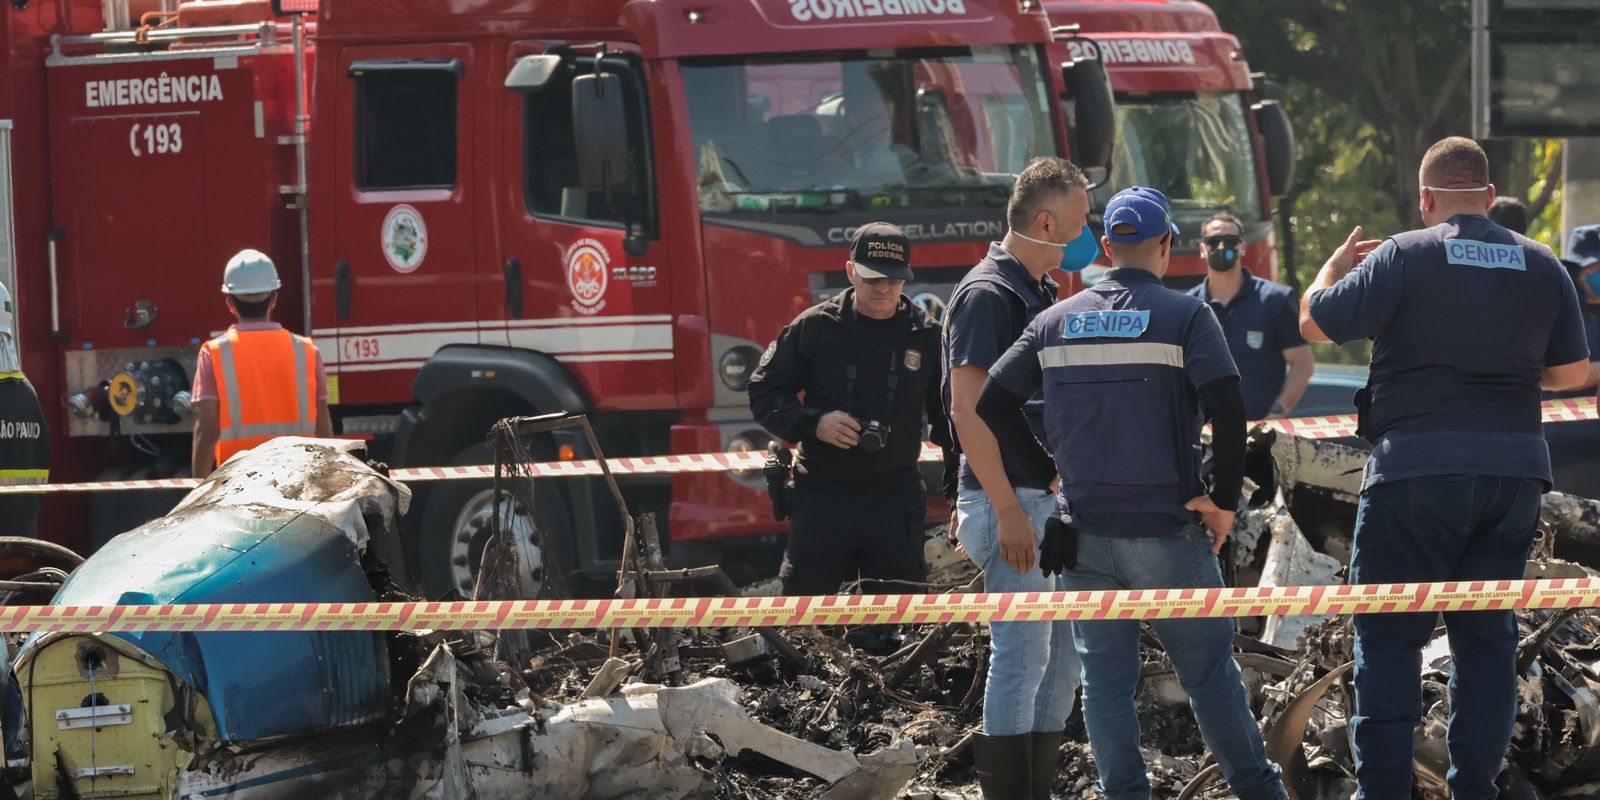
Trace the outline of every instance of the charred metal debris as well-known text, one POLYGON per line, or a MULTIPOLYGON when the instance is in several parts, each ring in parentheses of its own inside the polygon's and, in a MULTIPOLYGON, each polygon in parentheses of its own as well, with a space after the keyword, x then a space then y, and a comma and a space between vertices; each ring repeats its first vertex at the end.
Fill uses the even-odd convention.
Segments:
MULTIPOLYGON (((977 800, 969 744, 980 720, 989 642, 981 624, 834 628, 348 633, 53 635, 29 637, 12 663, 29 722, 6 781, 14 795, 39 797, 230 798, 890 798, 977 800), (74 722, 90 708, 114 721, 74 722)), ((86 562, 35 542, 0 540, 4 602, 40 602, 59 586, 54 603, 127 602, 361 601, 409 599, 389 573, 409 493, 349 444, 286 438, 230 463, 166 517, 123 535, 86 562)), ((1350 797, 1354 787, 1349 733, 1352 635, 1347 618, 1288 617, 1241 620, 1235 648, 1270 753, 1300 800, 1350 797)), ((1252 434, 1252 501, 1237 521, 1227 565, 1235 585, 1331 584, 1344 580, 1364 451, 1344 444, 1280 437, 1260 428, 1252 434)), ((1518 724, 1500 786, 1512 799, 1600 797, 1600 624, 1588 610, 1520 612, 1518 724)), ((525 598, 531 578, 543 597, 568 589, 564 555, 549 550, 537 510, 552 497, 526 474, 542 433, 588 426, 580 416, 506 419, 490 434, 496 455, 495 504, 471 599, 525 598)), ((1158 640, 1146 635, 1138 702, 1155 797, 1185 799, 1227 797, 1158 640)), ((606 478, 627 533, 614 592, 619 597, 766 593, 772 585, 739 588, 719 566, 667 568, 655 519, 632 516, 609 474, 606 478)), ((1554 493, 1546 498, 1530 578, 1595 576, 1600 554, 1600 502, 1554 493)), ((1441 628, 1423 657, 1425 712, 1414 761, 1419 797, 1444 799, 1449 656, 1441 628)), ((937 529, 926 540, 930 583, 907 591, 980 591, 983 579, 937 529)), ((1062 747, 1053 797, 1094 798, 1096 772, 1076 713, 1062 747)))

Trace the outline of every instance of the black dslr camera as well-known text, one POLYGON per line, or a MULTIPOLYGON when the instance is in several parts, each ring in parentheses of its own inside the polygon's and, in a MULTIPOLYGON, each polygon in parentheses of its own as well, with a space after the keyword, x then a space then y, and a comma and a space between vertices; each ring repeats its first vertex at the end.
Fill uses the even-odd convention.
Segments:
POLYGON ((865 452, 875 452, 883 448, 887 443, 891 430, 890 426, 877 420, 863 420, 857 417, 856 420, 861 427, 859 438, 858 447, 865 452))

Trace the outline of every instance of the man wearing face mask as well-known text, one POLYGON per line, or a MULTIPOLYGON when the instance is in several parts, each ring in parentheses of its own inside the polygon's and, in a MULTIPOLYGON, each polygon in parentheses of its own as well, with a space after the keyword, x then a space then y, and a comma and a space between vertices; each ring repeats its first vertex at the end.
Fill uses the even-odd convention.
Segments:
MULTIPOLYGON (((7 288, 0 283, 0 485, 37 484, 47 483, 51 455, 50 432, 34 389, 23 374, 16 342, 16 326, 12 298, 7 288)), ((36 494, 0 494, 0 535, 35 537, 40 496, 36 494)))
POLYGON ((1246 248, 1241 220, 1223 211, 1209 218, 1202 228, 1201 256, 1207 260, 1207 278, 1188 293, 1210 304, 1223 328, 1229 348, 1239 370, 1249 420, 1284 418, 1293 409, 1305 391, 1315 369, 1311 349, 1299 332, 1298 304, 1289 288, 1253 275, 1242 263, 1246 248))
MULTIPOLYGON (((1582 384, 1589 372, 1589 357, 1575 285, 1547 247, 1495 224, 1485 216, 1495 197, 1486 155, 1474 140, 1451 136, 1429 147, 1419 168, 1419 205, 1425 229, 1402 232, 1382 241, 1360 241, 1359 226, 1330 257, 1302 299, 1301 330, 1309 341, 1374 340, 1369 384, 1357 395, 1358 433, 1373 444, 1361 487, 1349 576, 1352 585, 1521 579, 1539 517, 1541 497, 1552 484, 1549 450, 1541 428, 1540 389, 1565 390, 1582 384)), ((1350 719, 1359 799, 1412 797, 1414 730, 1421 718, 1420 651, 1433 635, 1439 614, 1355 615, 1355 715, 1350 719)), ((1442 614, 1453 656, 1448 741, 1451 764, 1446 780, 1454 798, 1493 798, 1517 712, 1518 627, 1511 611, 1457 611, 1442 614)))
MULTIPOLYGON (((1600 381, 1600 319, 1596 319, 1600 312, 1600 224, 1573 228, 1561 260, 1572 279, 1578 293, 1590 353, 1589 374, 1584 385, 1567 392, 1548 392, 1545 396, 1558 398, 1589 396, 1600 381)), ((1558 435, 1566 433, 1566 428, 1561 428, 1558 435)))
POLYGON ((767 348, 751 378, 748 393, 754 418, 776 437, 799 444, 792 487, 786 492, 790 529, 780 576, 785 595, 834 594, 844 582, 860 578, 919 582, 924 579, 925 490, 918 465, 926 417, 932 424, 931 439, 948 448, 949 438, 939 391, 939 325, 901 293, 911 274, 909 240, 898 227, 882 222, 865 225, 854 234, 845 270, 852 287, 800 314, 767 348))
MULTIPOLYGON (((950 417, 962 455, 959 490, 952 532, 968 555, 983 570, 987 592, 1037 592, 1062 590, 1059 578, 1045 575, 1038 567, 1043 526, 1056 508, 1050 478, 1031 475, 1002 455, 993 434, 976 413, 976 402, 990 369, 1037 315, 1055 302, 1058 285, 1047 276, 1057 268, 1077 272, 1093 261, 1099 251, 1085 218, 1089 208, 1087 181, 1079 168, 1064 159, 1046 157, 1032 161, 1017 178, 1007 209, 1009 231, 957 285, 946 311, 944 352, 950 417)), ((986 800, 1049 797, 1066 720, 1071 713, 1080 670, 1070 623, 996 622, 991 624, 991 655, 985 690, 982 734, 975 741, 976 772, 986 800)), ((1035 435, 1043 436, 1039 397, 1028 408, 1035 435)))

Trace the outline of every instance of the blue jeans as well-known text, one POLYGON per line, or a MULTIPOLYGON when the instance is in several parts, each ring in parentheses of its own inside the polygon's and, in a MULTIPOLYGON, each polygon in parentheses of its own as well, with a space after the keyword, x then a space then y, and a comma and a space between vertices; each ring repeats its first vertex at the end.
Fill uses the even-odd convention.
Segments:
MULTIPOLYGON (((1069 621, 1050 622, 995 622, 990 624, 991 652, 983 706, 983 732, 991 737, 1063 730, 1073 708, 1080 670, 1069 621)), ((957 502, 958 522, 957 537, 969 556, 983 571, 986 592, 1049 592, 1062 590, 1061 577, 1045 577, 1037 567, 1022 573, 1015 570, 1001 556, 995 511, 984 491, 960 491, 957 502)), ((1018 499, 1034 524, 1036 547, 1047 518, 1056 511, 1055 495, 1045 490, 1017 489, 1018 499)))
MULTIPOLYGON (((1424 477, 1376 484, 1363 491, 1359 502, 1350 575, 1351 584, 1521 579, 1535 530, 1544 486, 1539 480, 1466 475, 1424 477)), ((1374 614, 1355 616, 1356 715, 1351 719, 1360 799, 1411 797, 1413 732, 1421 717, 1420 653, 1438 622, 1437 614, 1374 614)), ((1443 616, 1453 657, 1448 744, 1452 765, 1446 777, 1455 800, 1486 800, 1498 796, 1494 784, 1512 736, 1516 707, 1515 654, 1519 634, 1511 611, 1444 612, 1443 616)))
MULTIPOLYGON (((1244 800, 1284 800, 1286 796, 1279 770, 1266 756, 1262 735, 1250 709, 1232 646, 1235 623, 1227 618, 1150 620, 1190 701, 1204 739, 1235 795, 1244 800)), ((1079 621, 1076 645, 1083 663, 1083 712, 1099 776, 1099 789, 1111 800, 1148 800, 1151 788, 1140 748, 1140 732, 1134 696, 1141 673, 1139 620, 1079 621)), ((1114 538, 1080 534, 1078 565, 1064 575, 1067 589, 1075 591, 1163 588, 1214 588, 1222 585, 1218 559, 1210 553, 1211 537, 1193 524, 1176 535, 1152 538, 1114 538)))

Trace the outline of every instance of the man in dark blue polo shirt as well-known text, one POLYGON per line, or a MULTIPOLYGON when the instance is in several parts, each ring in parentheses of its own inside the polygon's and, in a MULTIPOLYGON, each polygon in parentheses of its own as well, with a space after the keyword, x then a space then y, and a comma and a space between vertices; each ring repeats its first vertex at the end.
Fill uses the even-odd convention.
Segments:
MULTIPOLYGON (((1548 448, 1541 432, 1540 388, 1559 390, 1579 385, 1588 374, 1588 351, 1574 284, 1547 247, 1492 223, 1485 215, 1495 196, 1484 151, 1470 139, 1450 136, 1429 148, 1420 167, 1419 207, 1427 229, 1404 232, 1383 241, 1360 241, 1359 226, 1327 262, 1304 297, 1300 330, 1312 342, 1374 339, 1370 381, 1358 396, 1359 433, 1373 444, 1360 495, 1350 573, 1352 584, 1521 579, 1544 494, 1552 480, 1548 448)), ((1355 617, 1356 711, 1352 724, 1359 798, 1411 798, 1413 732, 1421 715, 1420 654, 1439 618, 1434 614, 1369 614, 1355 617)), ((1448 739, 1452 765, 1446 779, 1457 800, 1490 800, 1511 736, 1517 702, 1515 660, 1518 630, 1511 611, 1445 612, 1453 658, 1448 739)))
MULTIPOLYGON (((985 589, 991 592, 1041 592, 1062 590, 1061 580, 1036 569, 1045 521, 1055 510, 1051 476, 1029 476, 1002 455, 991 432, 976 413, 976 401, 991 368, 1040 312, 1055 302, 1057 284, 1047 276, 1053 269, 1082 270, 1098 253, 1085 217, 1089 209, 1086 178, 1076 166, 1060 158, 1037 158, 1018 175, 1007 207, 1008 233, 954 288, 944 321, 945 397, 961 456, 959 493, 951 529, 968 556, 984 571, 985 589)), ((1052 622, 995 622, 990 625, 991 657, 985 686, 982 734, 974 741, 975 766, 985 800, 1049 797, 1066 721, 1071 714, 1080 666, 1069 621, 1052 622)), ((1041 397, 1028 408, 1038 436, 1042 436, 1041 397)))
POLYGON ((1188 293, 1209 303, 1221 323, 1229 348, 1239 372, 1249 420, 1284 418, 1300 400, 1314 371, 1314 360, 1309 346, 1299 333, 1298 304, 1289 288, 1253 275, 1242 263, 1246 247, 1241 220, 1229 213, 1221 212, 1208 219, 1202 228, 1201 254, 1208 266, 1207 278, 1188 293))

